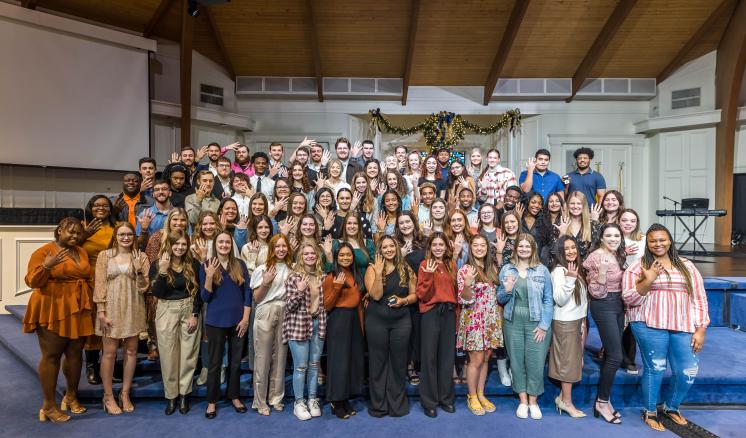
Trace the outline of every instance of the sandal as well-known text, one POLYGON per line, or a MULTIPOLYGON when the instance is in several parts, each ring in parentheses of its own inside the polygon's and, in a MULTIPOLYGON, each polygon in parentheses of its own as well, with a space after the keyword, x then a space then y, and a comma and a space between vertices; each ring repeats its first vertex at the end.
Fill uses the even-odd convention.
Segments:
POLYGON ((688 424, 688 420, 687 420, 681 415, 679 411, 675 410, 665 410, 665 409, 662 411, 663 415, 664 415, 670 419, 675 423, 681 426, 685 426, 688 424))
POLYGON ((81 405, 79 401, 75 398, 70 398, 68 399, 66 395, 61 402, 60 411, 66 411, 68 410, 74 414, 81 414, 86 412, 88 409, 81 405))
POLYGON ((496 406, 485 397, 483 393, 478 393, 477 397, 481 405, 486 412, 491 413, 496 411, 496 406))
POLYGON ((621 425, 622 423, 621 418, 614 415, 614 413, 611 414, 611 418, 607 418, 606 416, 601 414, 597 407, 598 404, 608 404, 608 401, 604 401, 596 400, 593 411, 594 411, 594 417, 597 418, 601 417, 605 421, 610 424, 621 425))
POLYGON ((485 410, 479 399, 477 395, 471 395, 467 394, 467 400, 468 400, 467 404, 469 409, 474 415, 481 416, 485 415, 485 410))
POLYGON ((71 418, 70 416, 65 414, 59 410, 56 407, 50 410, 39 409, 39 421, 42 422, 50 421, 54 423, 61 423, 69 421, 71 418))
POLYGON ((647 425, 652 429, 661 432, 665 432, 666 430, 665 428, 658 418, 657 413, 653 413, 649 412, 643 410, 642 416, 643 422, 647 425))

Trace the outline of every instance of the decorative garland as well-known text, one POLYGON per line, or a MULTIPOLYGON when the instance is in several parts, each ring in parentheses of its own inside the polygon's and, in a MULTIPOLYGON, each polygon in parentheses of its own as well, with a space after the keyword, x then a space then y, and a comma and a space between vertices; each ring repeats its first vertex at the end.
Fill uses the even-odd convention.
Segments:
POLYGON ((510 110, 502 114, 498 122, 486 127, 481 127, 452 112, 441 111, 430 115, 423 121, 409 128, 393 126, 378 109, 368 111, 372 118, 370 128, 382 130, 399 135, 412 135, 419 132, 423 134, 431 153, 443 148, 451 150, 464 140, 467 131, 482 135, 493 134, 506 128, 511 132, 521 125, 521 115, 519 109, 510 110))

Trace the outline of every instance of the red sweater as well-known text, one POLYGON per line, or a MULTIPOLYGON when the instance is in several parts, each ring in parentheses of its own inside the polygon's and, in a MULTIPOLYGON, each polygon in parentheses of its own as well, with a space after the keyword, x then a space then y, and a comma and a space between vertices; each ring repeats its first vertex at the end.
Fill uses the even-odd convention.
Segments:
MULTIPOLYGON (((418 275, 416 294, 419 301, 419 307, 420 313, 424 313, 433 308, 436 303, 451 303, 456 304, 456 288, 454 279, 447 272, 445 266, 442 262, 438 263, 435 274, 424 271, 427 261, 423 260, 420 265, 418 275)), ((455 264, 452 264, 453 273, 456 273, 455 264)))

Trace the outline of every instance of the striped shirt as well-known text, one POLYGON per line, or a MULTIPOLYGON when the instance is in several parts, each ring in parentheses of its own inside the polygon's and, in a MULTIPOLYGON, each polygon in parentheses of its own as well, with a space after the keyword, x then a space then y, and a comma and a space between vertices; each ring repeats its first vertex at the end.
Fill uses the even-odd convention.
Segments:
POLYGON ((706 293, 701 275, 693 263, 685 259, 681 259, 692 277, 693 290, 691 296, 687 293, 685 277, 675 268, 670 269, 667 274, 659 275, 653 283, 647 295, 643 296, 638 293, 636 289, 637 282, 643 276, 641 262, 637 261, 625 271, 623 282, 623 300, 630 309, 628 314, 631 321, 644 321, 648 327, 654 328, 693 333, 697 327, 707 327, 710 323, 706 293))
POLYGON ((480 187, 478 195, 479 200, 484 203, 489 203, 495 205, 502 203, 508 187, 518 185, 515 175, 510 169, 498 165, 495 170, 487 170, 479 182, 480 187))

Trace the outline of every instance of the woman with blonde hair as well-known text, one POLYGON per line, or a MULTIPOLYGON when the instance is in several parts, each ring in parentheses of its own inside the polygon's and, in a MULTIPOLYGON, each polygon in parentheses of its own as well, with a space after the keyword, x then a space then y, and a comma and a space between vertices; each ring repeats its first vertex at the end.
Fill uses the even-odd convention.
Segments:
POLYGON ((150 264, 146 256, 135 248, 135 228, 128 222, 121 222, 114 227, 114 235, 109 249, 100 253, 97 260, 95 278, 94 301, 97 306, 96 335, 103 337, 103 356, 101 360, 101 375, 104 387, 103 407, 106 412, 113 415, 135 411, 129 395, 136 364, 138 336, 140 332, 146 331, 146 314, 144 294, 149 288, 148 273, 150 264), (121 343, 124 350, 124 366, 122 388, 119 397, 120 408, 113 397, 112 380, 117 351, 121 343))
POLYGON ((296 254, 296 260, 292 271, 287 278, 286 285, 287 292, 285 296, 286 308, 282 326, 283 342, 288 344, 293 360, 293 370, 292 383, 295 400, 293 413, 298 419, 303 420, 321 416, 322 412, 321 405, 317 396, 318 373, 320 368, 320 360, 326 332, 326 314, 322 284, 324 274, 323 265, 317 244, 301 243, 296 254), (308 390, 308 400, 304 399, 304 391, 307 382, 308 390))
POLYGON ((176 229, 168 235, 166 247, 161 253, 156 264, 150 266, 151 293, 158 301, 155 322, 158 337, 161 371, 167 404, 165 415, 172 415, 178 406, 180 413, 185 414, 190 410, 189 396, 192 391, 192 382, 199 355, 202 301, 199 291, 199 263, 193 260, 189 251, 189 236, 182 230, 176 229))
POLYGON ((266 264, 257 267, 252 274, 251 283, 255 313, 253 330, 254 360, 254 371, 253 375, 254 393, 252 408, 257 410, 261 415, 268 416, 270 412, 269 405, 277 411, 282 411, 285 388, 284 376, 287 348, 283 341, 283 323, 286 303, 285 299, 287 290, 285 283, 290 273, 291 259, 291 250, 289 240, 284 234, 277 234, 270 239, 266 264))
POLYGON ((598 239, 598 235, 601 224, 597 221, 600 213, 600 204, 595 204, 593 212, 589 209, 588 203, 585 195, 581 192, 577 191, 569 194, 566 203, 567 209, 569 216, 569 221, 563 221, 555 227, 559 230, 560 235, 569 235, 575 238, 578 244, 578 250, 582 261, 589 254, 592 244, 598 239))
POLYGON ((464 264, 469 254, 469 242, 473 234, 469 226, 467 215, 462 209, 452 209, 448 215, 444 232, 453 245, 453 258, 459 268, 464 264))
POLYGON ((343 163, 338 159, 332 159, 329 163, 327 168, 328 170, 328 178, 325 178, 320 174, 317 180, 317 190, 323 187, 328 187, 334 192, 335 196, 342 187, 350 189, 350 185, 342 179, 342 173, 344 169, 343 163))

